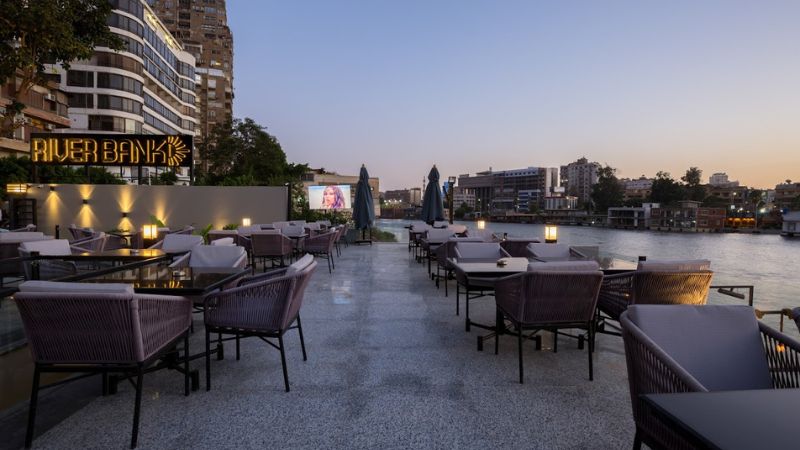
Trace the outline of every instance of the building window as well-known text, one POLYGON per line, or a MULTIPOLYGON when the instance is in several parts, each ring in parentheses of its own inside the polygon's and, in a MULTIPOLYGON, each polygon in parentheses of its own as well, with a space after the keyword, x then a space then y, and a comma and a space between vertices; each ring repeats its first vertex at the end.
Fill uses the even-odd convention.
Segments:
POLYGON ((98 95, 97 104, 99 109, 109 109, 132 113, 134 114, 141 115, 142 103, 124 97, 109 95, 98 95))
POLYGON ((86 87, 94 87, 94 72, 89 71, 85 71, 69 70, 67 73, 67 86, 86 87))
POLYGON ((75 93, 70 93, 68 96, 68 106, 75 108, 93 108, 93 94, 75 93))

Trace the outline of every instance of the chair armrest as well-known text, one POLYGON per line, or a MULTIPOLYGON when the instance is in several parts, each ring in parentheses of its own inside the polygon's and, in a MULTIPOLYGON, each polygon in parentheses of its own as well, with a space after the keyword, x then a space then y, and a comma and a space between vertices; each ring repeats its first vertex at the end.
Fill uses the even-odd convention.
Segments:
POLYGON ((758 323, 767 360, 769 366, 774 388, 800 388, 800 342, 778 331, 759 321, 758 323))
POLYGON ((261 274, 255 275, 250 276, 239 279, 237 287, 260 282, 279 277, 284 276, 288 268, 278 268, 266 272, 261 274))
POLYGON ((571 247, 569 248, 570 254, 570 256, 581 258, 587 258, 587 255, 571 247))
POLYGON ((151 249, 161 249, 163 246, 163 239, 146 248, 151 249))
POLYGON ((191 254, 191 252, 187 252, 180 257, 174 260, 173 261, 169 266, 172 269, 188 267, 191 254))
POLYGON ((151 357, 164 347, 189 329, 191 324, 192 304, 190 300, 184 297, 160 295, 136 295, 139 305, 139 324, 142 336, 142 344, 144 359, 151 357))
POLYGON ((240 256, 234 264, 233 267, 239 268, 243 268, 242 269, 247 267, 248 259, 246 251, 245 253, 240 256))
POLYGON ((239 234, 238 236, 237 234, 238 245, 243 247, 249 252, 252 247, 252 240, 250 237, 239 234))

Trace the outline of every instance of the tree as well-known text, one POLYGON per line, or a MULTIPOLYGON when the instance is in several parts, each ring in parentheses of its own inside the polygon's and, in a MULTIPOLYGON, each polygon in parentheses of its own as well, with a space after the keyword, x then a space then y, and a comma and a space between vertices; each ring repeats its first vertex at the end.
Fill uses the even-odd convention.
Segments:
POLYGON ((615 175, 616 169, 607 165, 598 169, 598 182, 592 186, 591 198, 594 205, 595 212, 602 213, 607 213, 609 207, 619 206, 623 203, 624 191, 621 184, 615 175))
POLYGON ((112 10, 112 4, 107 0, 13 0, 0 2, 0 85, 12 80, 11 102, 0 119, 0 134, 4 135, 24 124, 22 113, 24 109, 23 99, 34 85, 45 83, 45 64, 58 64, 67 70, 71 61, 78 59, 90 59, 96 46, 104 46, 116 50, 123 49, 123 41, 108 28, 107 19, 112 10))
POLYGON ((208 171, 199 175, 197 184, 220 185, 282 185, 288 182, 298 181, 308 169, 307 164, 296 164, 288 163, 284 151, 276 138, 266 132, 265 128, 246 117, 243 121, 238 119, 217 125, 211 132, 207 142, 202 145, 204 157, 208 162, 208 171))
POLYGON ((681 185, 671 177, 670 173, 661 171, 659 171, 656 176, 651 188, 651 194, 650 198, 651 202, 666 204, 674 203, 683 199, 683 194, 681 185))
POLYGON ((702 171, 696 167, 690 167, 681 179, 685 184, 685 197, 683 198, 696 201, 702 201, 706 196, 706 190, 701 181, 702 171))

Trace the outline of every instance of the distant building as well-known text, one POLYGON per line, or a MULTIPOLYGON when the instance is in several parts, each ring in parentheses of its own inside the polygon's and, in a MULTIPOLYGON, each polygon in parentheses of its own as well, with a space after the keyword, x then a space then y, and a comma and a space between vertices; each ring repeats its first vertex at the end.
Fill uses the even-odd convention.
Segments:
POLYGON ((573 210, 577 209, 578 201, 577 197, 573 196, 555 195, 545 196, 545 205, 544 209, 547 211, 560 210, 573 210))
POLYGON ((576 161, 560 167, 561 186, 564 186, 568 195, 576 196, 581 203, 589 203, 591 199, 592 186, 598 182, 598 171, 602 165, 596 162, 589 162, 584 156, 576 161))
MULTIPOLYGON (((125 42, 126 50, 114 51, 98 46, 91 59, 72 62, 67 72, 57 65, 50 67, 59 77, 64 90, 68 93, 69 103, 70 132, 155 134, 175 134, 194 135, 196 126, 195 59, 169 32, 144 0, 112 1, 114 8, 108 19, 109 29, 125 42)), ((189 168, 180 168, 175 170, 179 180, 189 181, 189 168)), ((123 167, 120 174, 123 178, 140 176, 123 167)), ((150 175, 148 168, 143 168, 142 178, 150 175)))
POLYGON ((392 190, 386 191, 384 194, 384 199, 386 202, 390 202, 398 204, 402 206, 406 206, 419 205, 421 196, 421 188, 410 188, 412 189, 392 190))
POLYGON ((474 192, 470 189, 467 189, 460 186, 456 186, 454 190, 454 200, 453 202, 455 207, 458 208, 462 205, 465 204, 470 208, 474 210, 476 205, 475 196, 474 192))
MULTIPOLYGON (((33 86, 27 94, 20 100, 25 106, 19 118, 23 125, 6 136, 0 136, 0 156, 30 156, 30 139, 31 133, 48 132, 69 127, 71 123, 68 114, 68 103, 67 94, 62 90, 59 75, 48 75, 48 80, 45 84, 33 86)), ((0 114, 5 113, 5 108, 11 104, 14 89, 13 85, 19 81, 20 77, 13 77, 5 84, 0 86, 0 114)))
POLYGON ((781 234, 789 237, 800 236, 800 211, 794 211, 783 214, 783 221, 782 230, 781 234))
POLYGON ((730 181, 728 175, 725 173, 716 173, 709 177, 709 185, 716 187, 739 187, 739 181, 730 181))
MULTIPOLYGON (((306 189, 310 186, 323 185, 350 185, 351 201, 354 201, 359 175, 342 175, 335 173, 312 169, 302 176, 303 187, 306 189)), ((369 177, 369 185, 372 191, 374 212, 376 217, 381 213, 379 189, 379 178, 375 177, 369 177)))
POLYGON ((645 177, 643 174, 639 179, 626 179, 620 180, 623 186, 623 201, 641 201, 643 202, 649 199, 652 192, 652 186, 654 179, 645 177))
POLYGON ((680 201, 678 207, 655 207, 651 209, 651 216, 650 229, 681 231, 720 231, 725 227, 726 221, 726 208, 702 207, 698 201, 680 201))
POLYGON ((659 203, 643 203, 641 207, 612 207, 608 209, 607 223, 610 227, 632 229, 639 229, 643 230, 651 227, 651 212, 653 208, 660 208, 659 203))
POLYGON ((744 209, 750 206, 748 197, 749 189, 745 186, 739 186, 738 184, 734 186, 708 186, 708 195, 720 199, 731 209, 737 210, 740 208, 744 209))
POLYGON ((223 123, 232 116, 233 93, 233 36, 227 23, 226 4, 225 0, 147 0, 166 28, 184 45, 186 50, 193 55, 196 61, 196 83, 193 87, 196 91, 198 124, 196 137, 197 141, 209 134, 215 125, 223 123))
POLYGON ((476 211, 509 211, 528 212, 532 205, 540 209, 545 207, 544 198, 559 185, 559 172, 557 168, 529 167, 521 169, 479 172, 475 176, 465 175, 460 175, 458 179, 458 186, 469 190, 475 195, 476 211))
POLYGON ((791 208, 792 204, 800 195, 800 183, 793 183, 787 180, 787 182, 776 185, 774 201, 775 206, 781 209, 786 209, 791 208))

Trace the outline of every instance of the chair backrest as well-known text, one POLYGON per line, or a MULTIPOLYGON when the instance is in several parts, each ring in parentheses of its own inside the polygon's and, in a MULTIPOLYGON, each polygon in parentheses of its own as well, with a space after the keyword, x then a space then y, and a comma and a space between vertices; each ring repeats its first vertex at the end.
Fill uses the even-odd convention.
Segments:
POLYGON ((189 260, 189 266, 193 268, 242 268, 246 265, 247 257, 245 249, 239 246, 223 246, 199 245, 192 248, 189 260))
POLYGON ((686 272, 710 270, 710 260, 699 259, 701 260, 656 260, 638 261, 637 270, 671 272, 686 272))
POLYGON ((428 229, 426 239, 429 242, 445 242, 449 238, 454 236, 456 234, 452 231, 447 229, 428 229))
POLYGON ((536 270, 500 279, 495 285, 495 297, 498 306, 514 320, 524 324, 560 324, 592 321, 594 315, 603 275, 599 270, 541 271, 536 270))
POLYGON ((454 252, 455 257, 469 259, 497 259, 507 257, 510 255, 502 249, 499 243, 471 242, 459 242, 455 245, 454 252))
POLYGON ((466 232, 467 228, 465 225, 457 224, 451 224, 447 226, 447 229, 457 234, 461 234, 465 232, 466 232))
POLYGON ((43 232, 6 232, 4 233, 0 233, 0 243, 9 242, 15 243, 19 243, 27 241, 31 241, 49 239, 53 238, 49 236, 45 236, 43 232))
POLYGON ((165 253, 177 253, 191 250, 195 247, 200 245, 204 242, 202 236, 194 235, 176 234, 175 233, 164 236, 163 242, 161 248, 165 253))
POLYGON ((512 257, 530 257, 527 247, 528 244, 533 243, 539 243, 538 238, 527 237, 529 238, 507 238, 501 241, 500 244, 512 257))
POLYGON ((480 237, 461 237, 455 236, 449 238, 446 242, 439 246, 436 250, 437 262, 441 265, 449 268, 450 266, 446 259, 455 256, 455 246, 460 242, 484 242, 480 237))
POLYGON ((82 249, 89 252, 102 252, 105 248, 108 237, 105 232, 95 232, 92 237, 82 240, 73 243, 72 245, 76 246, 76 248, 82 249))
POLYGON ((296 261, 287 268, 287 275, 292 275, 300 272, 307 268, 314 260, 313 255, 307 254, 301 258, 296 261))
POLYGON ((287 237, 282 235, 279 230, 261 230, 263 231, 253 232, 250 237, 251 241, 251 249, 253 256, 285 256, 290 254, 292 250, 292 241, 287 237))
POLYGON ((539 243, 531 243, 526 246, 530 257, 551 260, 568 260, 570 257, 570 251, 569 246, 565 244, 539 243))
POLYGON ((623 314, 651 341, 706 388, 712 391, 772 388, 772 380, 757 321, 752 308, 744 305, 707 305, 703 306, 681 305, 632 305, 623 314))
POLYGON ((31 252, 39 252, 40 255, 51 256, 62 256, 71 255, 72 253, 68 239, 51 239, 49 240, 29 241, 21 243, 19 247, 21 256, 29 256, 31 252))
POLYGON ((224 237, 226 238, 221 238, 211 241, 210 245, 215 246, 233 246, 235 245, 234 240, 232 237, 224 237))
POLYGON ((28 280, 19 285, 19 292, 69 293, 79 292, 102 293, 129 294, 134 295, 133 285, 120 283, 88 283, 47 281, 37 280, 28 280))
POLYGON ((630 304, 680 304, 701 305, 706 303, 712 278, 714 272, 708 270, 675 272, 671 272, 636 270, 632 276, 630 304))
POLYGON ((281 230, 282 234, 289 235, 300 235, 305 233, 305 229, 303 225, 287 225, 281 228, 281 230))
POLYGON ((600 266, 596 261, 590 260, 592 261, 556 261, 548 262, 536 261, 528 263, 528 271, 593 271, 591 270, 597 271, 601 270, 600 266))
POLYGON ((435 228, 443 228, 447 227, 449 223, 446 221, 434 221, 433 226, 435 228))
POLYGON ((183 226, 185 227, 181 229, 173 232, 172 234, 178 234, 191 235, 194 231, 194 227, 192 226, 183 226))
POLYGON ((496 237, 492 231, 487 229, 469 229, 465 232, 468 237, 479 238, 484 242, 494 242, 497 240, 496 237))
POLYGON ((430 230, 433 227, 423 222, 419 222, 421 223, 416 223, 411 225, 411 230, 415 232, 426 231, 430 230))

